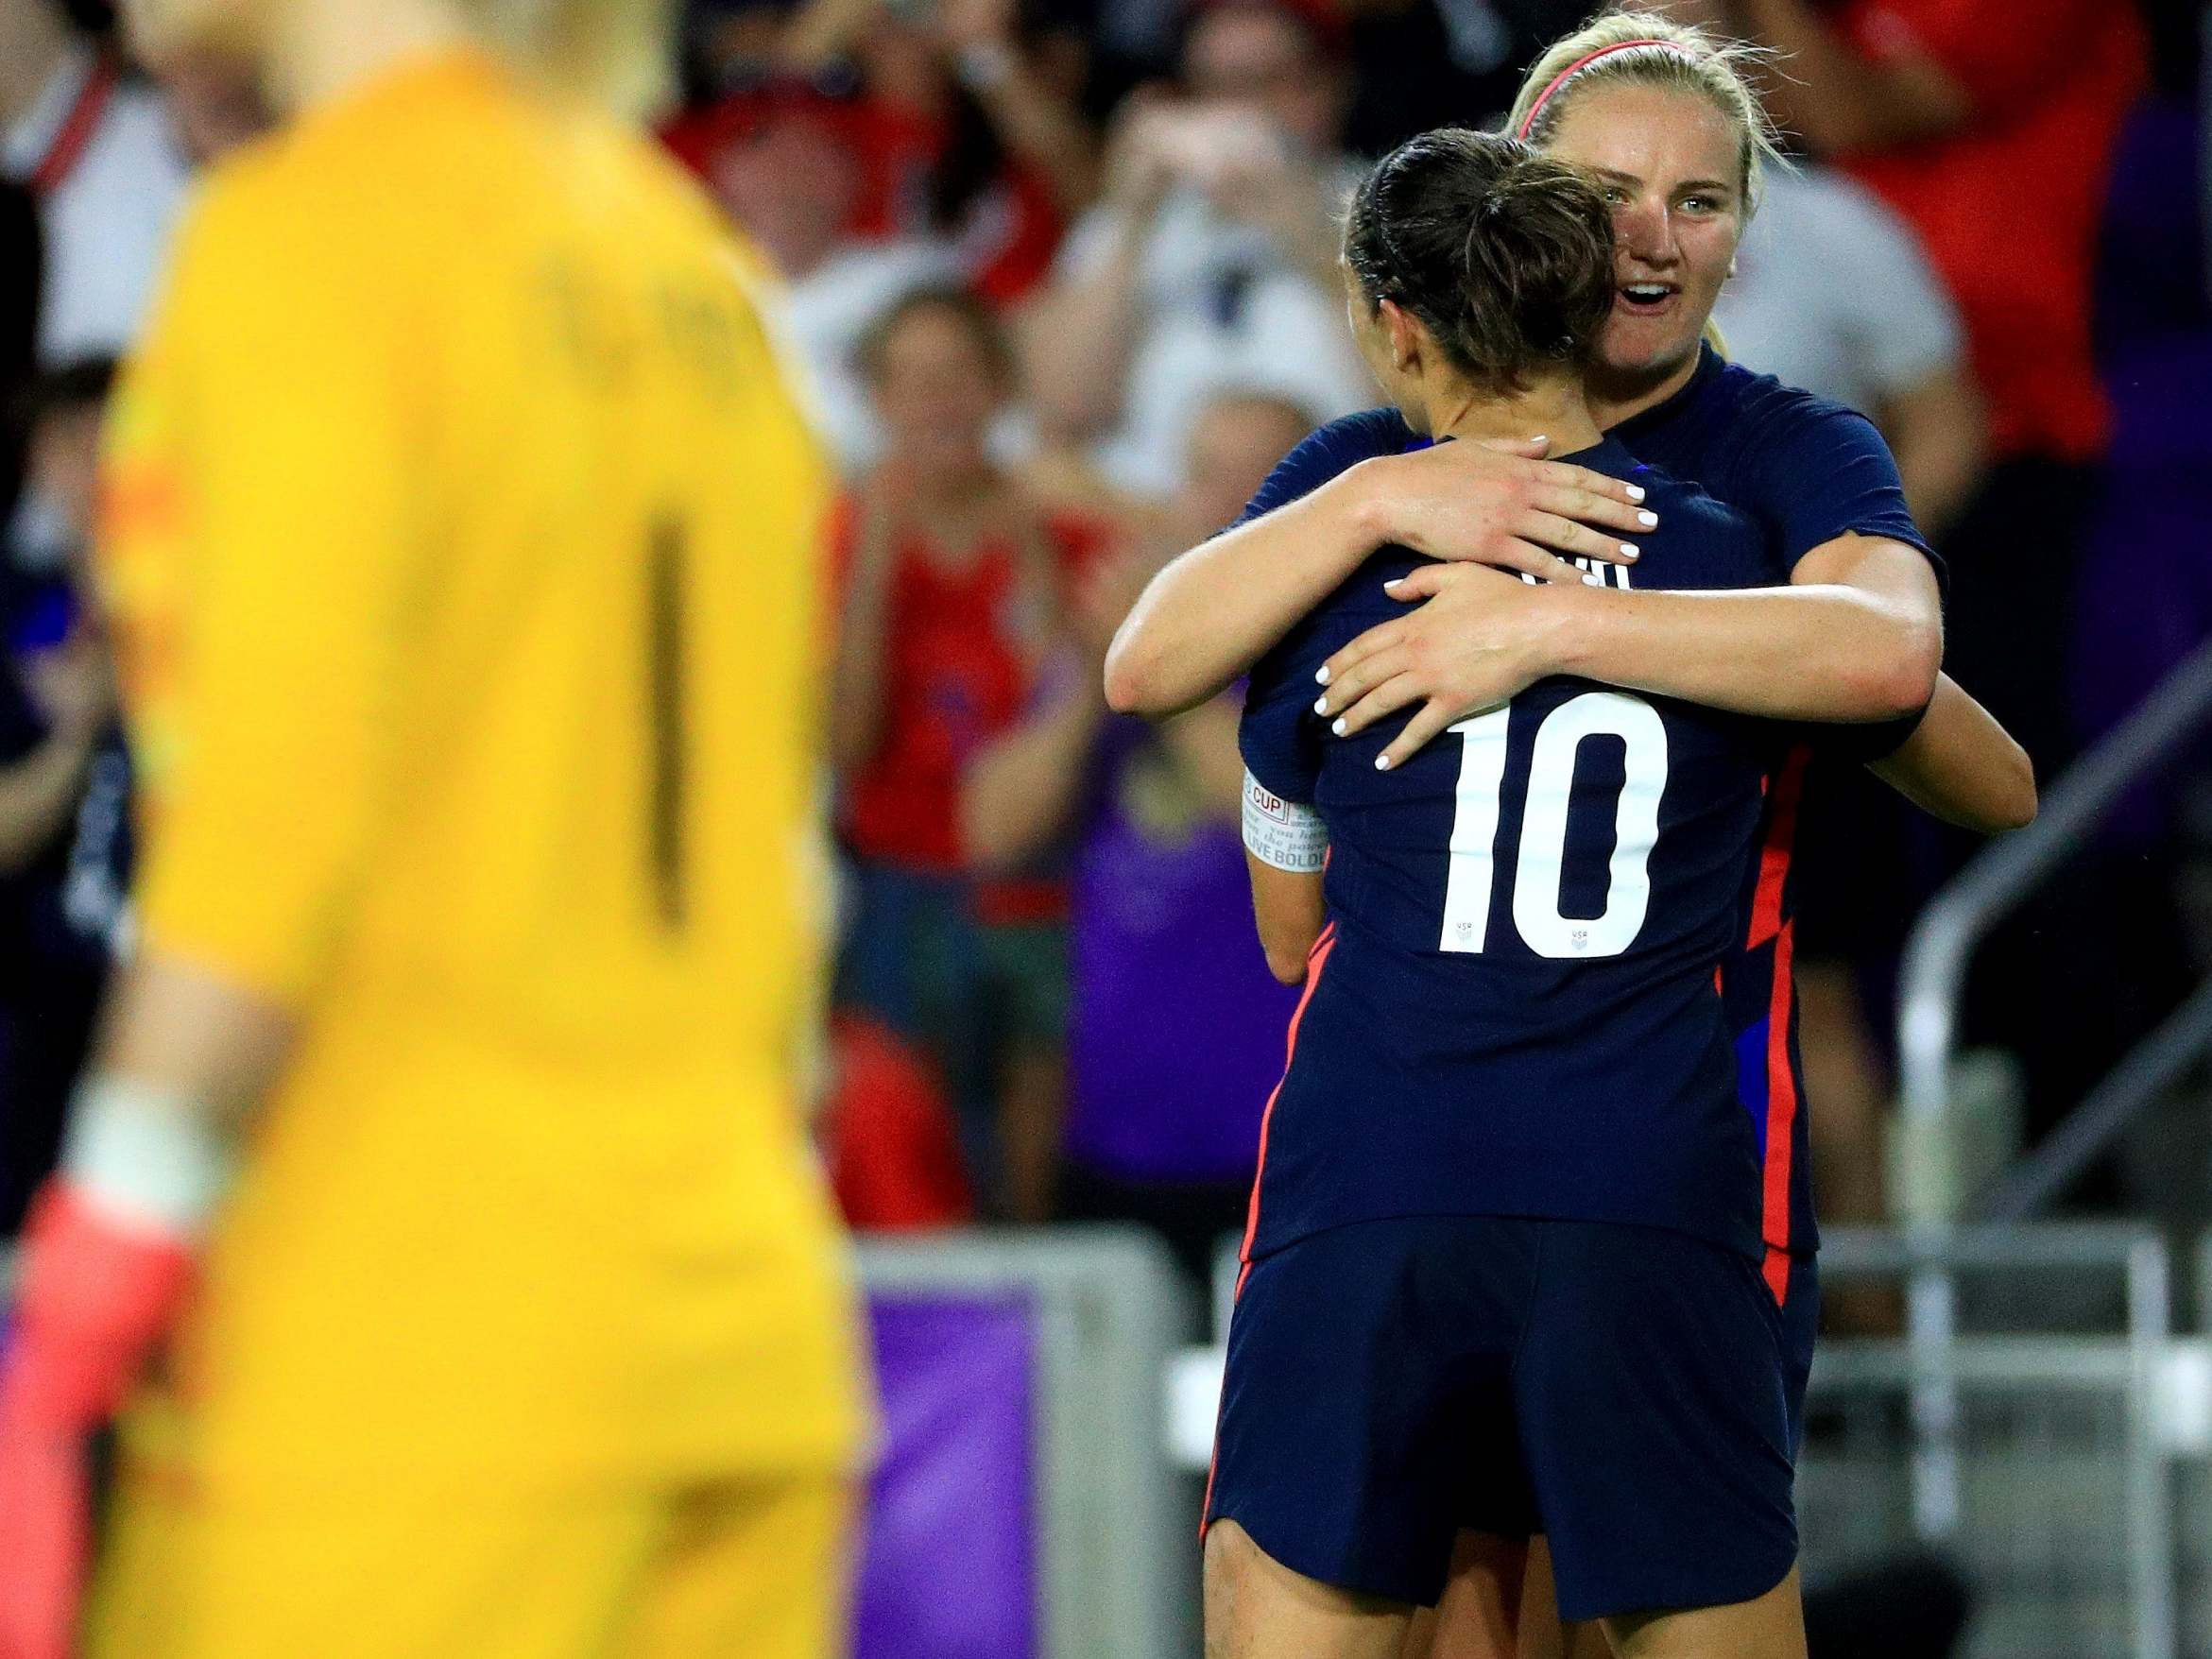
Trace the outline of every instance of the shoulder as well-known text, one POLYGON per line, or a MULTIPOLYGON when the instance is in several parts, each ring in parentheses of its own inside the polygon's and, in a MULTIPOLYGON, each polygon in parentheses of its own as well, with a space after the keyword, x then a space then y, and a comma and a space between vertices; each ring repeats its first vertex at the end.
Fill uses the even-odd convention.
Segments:
POLYGON ((1366 410, 1336 419, 1310 434, 1280 461, 1243 514, 1241 522, 1248 522, 1307 495, 1364 460, 1398 453, 1419 441, 1395 408, 1366 410))
POLYGON ((570 141, 596 163, 592 171, 606 181, 602 194, 659 220, 670 231, 706 247, 723 250, 736 242, 727 217, 715 207, 703 183, 651 137, 594 112, 575 119, 570 141))
POLYGON ((1871 421, 1848 406, 1734 364, 1726 364, 1714 379, 1712 396, 1734 437, 1740 458, 1756 463, 1789 466, 1793 461, 1833 457, 1839 451, 1876 452, 1887 458, 1887 446, 1871 421))

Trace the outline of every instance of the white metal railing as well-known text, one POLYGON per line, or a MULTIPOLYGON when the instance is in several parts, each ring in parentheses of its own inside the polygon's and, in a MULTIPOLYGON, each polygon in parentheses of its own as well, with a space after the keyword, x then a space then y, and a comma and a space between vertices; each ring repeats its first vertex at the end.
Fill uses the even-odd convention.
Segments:
MULTIPOLYGON (((1908 942, 1901 969, 1899 1019, 1901 1125, 1917 1167, 1904 1188, 1904 1220, 1919 1242, 1921 1262, 1910 1272, 1906 1303, 1915 1380, 1911 1402, 1917 1430, 1912 1505, 1921 1535, 1939 1540, 1956 1531, 1960 1511, 1954 1344, 1957 1329, 1956 1289, 1942 1263, 1946 1238, 1959 1219, 1963 1196, 1955 1160, 1959 1137, 1950 1120, 1960 1001, 1971 954, 1987 932, 2086 845, 2090 833, 2128 789, 2169 761, 2177 743, 2212 714, 2212 641, 2205 641, 2152 694, 2046 792, 2037 822, 1987 846, 1924 910, 1908 942)), ((2095 1091, 2034 1161, 1996 1184, 2006 1220, 2020 1220, 2061 1189, 2194 1059, 2212 1051, 2212 989, 2195 995, 2095 1091)))

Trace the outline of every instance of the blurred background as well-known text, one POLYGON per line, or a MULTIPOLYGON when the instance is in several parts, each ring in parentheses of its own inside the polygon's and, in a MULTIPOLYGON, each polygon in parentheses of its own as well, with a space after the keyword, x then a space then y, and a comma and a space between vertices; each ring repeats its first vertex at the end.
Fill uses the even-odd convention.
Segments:
MULTIPOLYGON (((1195 1651, 1193 1521, 1218 1383, 1214 1265, 1243 1213, 1291 1002, 1256 947, 1240 844, 1233 699, 1155 727, 1110 715, 1099 692, 1105 644, 1153 569, 1231 521, 1272 465, 1312 427, 1376 401, 1343 322, 1334 215, 1363 161, 1432 125, 1494 125, 1541 46, 1584 20, 1579 0, 691 0, 662 141, 783 278, 783 330, 845 481, 821 553, 839 599, 830 742, 843 895, 822 1144, 871 1288, 887 1427, 857 1630, 866 1659, 1158 1659, 1195 1651)), ((1955 840, 1848 773, 1817 778, 1806 813, 1800 1012, 1824 1228, 1827 1329, 1801 1486, 1816 1652, 2212 1655, 2212 761, 2198 719, 2212 704, 2212 151, 2203 61, 2212 11, 2189 0, 1689 0, 1671 11, 1778 46, 1818 36, 1837 49, 1783 60, 1769 77, 1798 165, 1774 180, 1717 316, 1737 360, 1862 408, 1890 438, 1916 513, 1952 567, 1949 667, 2032 750, 2046 792, 2043 822, 1989 850, 1955 840), (1882 29, 1929 15, 1971 50, 1972 111, 1953 131, 1902 135, 1884 117, 1882 29)), ((102 413, 197 171, 262 128, 254 89, 214 62, 153 82, 132 66, 99 0, 0 0, 0 1240, 46 1170, 108 967, 130 937, 131 776, 87 571, 102 413)))

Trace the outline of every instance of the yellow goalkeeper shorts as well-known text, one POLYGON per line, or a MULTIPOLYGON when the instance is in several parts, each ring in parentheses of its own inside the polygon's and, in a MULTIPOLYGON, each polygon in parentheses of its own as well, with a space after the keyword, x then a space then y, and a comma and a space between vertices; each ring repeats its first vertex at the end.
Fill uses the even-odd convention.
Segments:
POLYGON ((214 1506, 142 1473, 127 1477, 87 1613, 87 1659, 832 1659, 845 1650, 852 1486, 823 1477, 718 1482, 677 1493, 527 1499, 498 1492, 413 1499, 394 1493, 325 1506, 214 1506))

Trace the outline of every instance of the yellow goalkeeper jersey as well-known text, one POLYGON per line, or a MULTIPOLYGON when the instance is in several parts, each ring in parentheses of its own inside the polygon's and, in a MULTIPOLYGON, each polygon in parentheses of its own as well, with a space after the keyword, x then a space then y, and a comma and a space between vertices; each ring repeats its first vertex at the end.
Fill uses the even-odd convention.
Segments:
POLYGON ((173 1370, 183 1453, 208 1481, 308 1481, 326 1493, 390 1469, 572 1479, 826 1468, 855 1458, 866 1418, 846 1262, 804 1132, 798 1071, 817 984, 819 528, 826 477, 748 299, 750 268, 687 182, 640 136, 539 97, 487 57, 461 52, 400 70, 219 168, 191 216, 151 337, 129 376, 114 421, 102 556, 146 796, 141 943, 290 1009, 300 1037, 252 1130, 173 1370))

